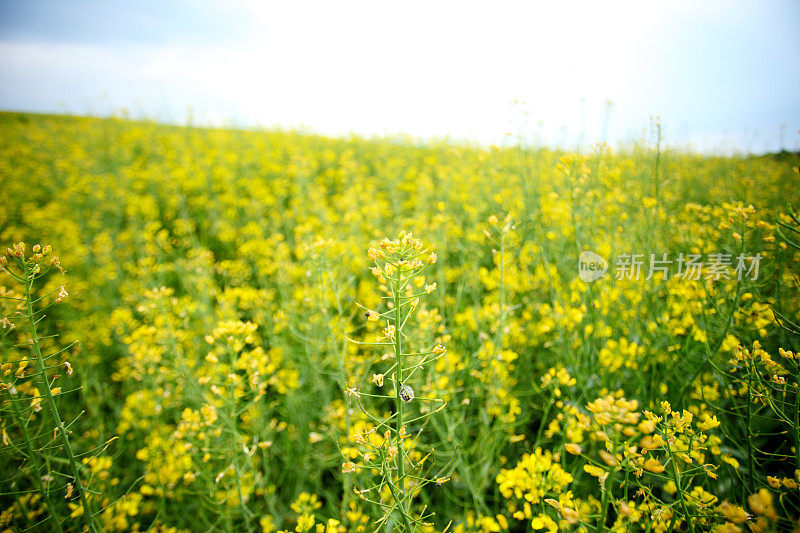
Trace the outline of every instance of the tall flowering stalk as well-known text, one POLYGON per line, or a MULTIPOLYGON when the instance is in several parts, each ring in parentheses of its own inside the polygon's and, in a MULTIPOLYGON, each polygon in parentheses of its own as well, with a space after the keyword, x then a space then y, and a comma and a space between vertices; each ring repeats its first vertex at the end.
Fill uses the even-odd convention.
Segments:
POLYGON ((76 493, 80 503, 79 512, 72 514, 80 517, 89 531, 99 531, 82 472, 83 467, 71 441, 69 428, 72 424, 64 420, 55 398, 64 394, 57 382, 60 375, 53 372, 62 369, 71 375, 73 369, 67 361, 62 365, 53 360, 69 347, 50 354, 43 353, 42 341, 47 338, 40 335, 37 327, 45 317, 46 310, 69 296, 63 285, 38 299, 35 295, 35 286, 53 267, 65 273, 57 257, 51 255, 51 246, 32 246, 32 255, 26 256, 26 244, 21 242, 6 250, 5 257, 0 257, 0 270, 22 287, 19 293, 2 293, 3 299, 10 301, 15 310, 12 314, 0 317, 5 338, 15 328, 28 337, 19 344, 2 342, 2 380, 0 390, 7 397, 13 421, 19 429, 23 441, 19 447, 9 438, 4 425, 3 444, 14 446, 33 467, 32 480, 33 488, 43 496, 50 520, 49 525, 54 531, 62 531, 66 518, 59 513, 55 495, 60 492, 68 499, 72 499, 76 493), (28 349, 28 356, 7 358, 6 348, 28 349), (63 474, 52 470, 59 462, 69 467, 69 474, 63 474), (37 412, 42 412, 42 427, 34 428, 31 423, 38 417, 37 412), (30 396, 30 405, 24 405, 22 398, 30 396), (66 457, 59 457, 59 447, 66 457))
POLYGON ((431 476, 426 474, 425 464, 430 455, 416 450, 422 429, 430 416, 444 408, 444 400, 415 392, 412 383, 419 370, 445 354, 445 349, 440 343, 416 352, 408 342, 406 333, 422 297, 433 292, 437 284, 425 284, 423 272, 437 261, 437 256, 409 233, 402 232, 396 240, 383 239, 378 246, 369 249, 368 256, 375 263, 371 270, 380 284, 385 310, 373 310, 362 306, 367 322, 386 324, 377 341, 356 343, 387 351, 372 364, 388 366, 372 374, 371 383, 380 391, 386 382, 394 388, 389 394, 364 392, 357 383, 347 387, 347 399, 356 401, 363 412, 374 425, 355 439, 359 449, 359 464, 349 461, 343 464, 343 473, 378 472, 377 481, 373 480, 365 486, 355 486, 354 491, 361 499, 379 506, 383 512, 377 526, 391 522, 401 531, 414 532, 418 526, 427 525, 432 513, 426 514, 424 507, 418 514, 412 508, 412 497, 428 483, 441 484, 448 480, 442 474, 431 476), (374 414, 387 403, 393 408, 391 414, 381 417, 374 414), (372 410, 365 405, 365 399, 370 401, 372 410))

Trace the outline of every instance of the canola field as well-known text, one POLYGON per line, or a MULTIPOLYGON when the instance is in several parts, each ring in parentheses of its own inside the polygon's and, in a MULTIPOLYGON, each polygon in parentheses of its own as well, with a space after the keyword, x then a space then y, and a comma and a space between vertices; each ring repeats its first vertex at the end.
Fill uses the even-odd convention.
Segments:
POLYGON ((0 481, 0 531, 473 532, 528 531, 797 531, 800 526, 800 284, 799 156, 709 157, 646 146, 572 153, 539 148, 491 148, 162 125, 149 122, 0 113, 0 481))

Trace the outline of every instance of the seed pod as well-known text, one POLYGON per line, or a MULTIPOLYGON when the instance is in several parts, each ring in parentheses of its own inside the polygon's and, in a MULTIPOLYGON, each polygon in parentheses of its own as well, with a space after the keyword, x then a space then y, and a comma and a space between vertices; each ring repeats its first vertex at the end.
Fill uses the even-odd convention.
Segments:
POLYGON ((400 393, 399 395, 401 400, 405 403, 407 403, 413 400, 415 395, 413 390, 410 386, 406 385, 402 385, 400 389, 400 393))

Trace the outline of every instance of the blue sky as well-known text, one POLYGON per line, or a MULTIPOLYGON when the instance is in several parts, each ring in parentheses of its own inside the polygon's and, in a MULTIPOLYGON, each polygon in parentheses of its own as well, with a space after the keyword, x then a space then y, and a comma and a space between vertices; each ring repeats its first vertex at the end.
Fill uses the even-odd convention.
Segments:
POLYGON ((405 133, 421 138, 444 137, 502 145, 521 135, 526 142, 571 147, 607 140, 612 144, 648 138, 650 116, 659 115, 668 144, 718 152, 800 149, 800 2, 792 1, 549 2, 351 1, 336 2, 176 1, 90 1, 0 0, 0 109, 107 115, 125 108, 133 115, 182 122, 191 114, 198 123, 299 128, 330 134, 387 135, 405 133))

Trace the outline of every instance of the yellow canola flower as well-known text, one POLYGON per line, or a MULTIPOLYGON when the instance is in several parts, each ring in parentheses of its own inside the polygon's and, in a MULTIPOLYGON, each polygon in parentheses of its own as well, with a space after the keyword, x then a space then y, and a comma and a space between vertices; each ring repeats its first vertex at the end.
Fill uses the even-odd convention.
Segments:
POLYGON ((661 473, 665 470, 665 466, 656 459, 650 456, 643 464, 643 468, 653 473, 661 473))
POLYGON ((582 451, 582 449, 580 445, 573 443, 568 443, 564 445, 567 452, 573 455, 580 455, 582 451))
POLYGON ((583 470, 590 475, 599 478, 603 476, 606 472, 601 468, 597 466, 588 464, 583 466, 583 470))

